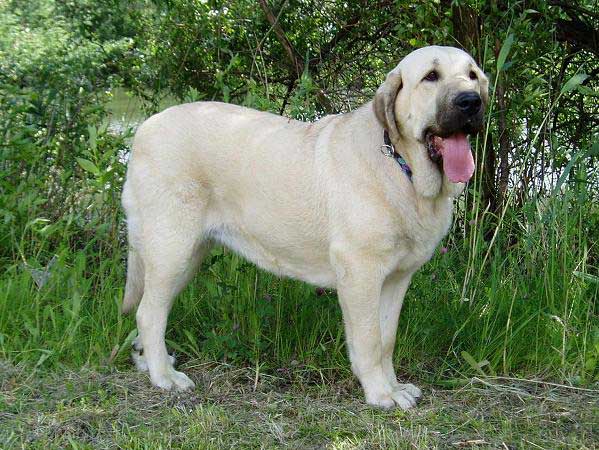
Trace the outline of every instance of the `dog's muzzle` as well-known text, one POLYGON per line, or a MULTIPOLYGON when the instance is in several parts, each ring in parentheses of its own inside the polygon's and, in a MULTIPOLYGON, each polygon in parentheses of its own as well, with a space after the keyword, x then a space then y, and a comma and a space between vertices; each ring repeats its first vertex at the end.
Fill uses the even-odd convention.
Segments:
POLYGON ((473 174, 475 166, 468 135, 478 133, 483 128, 483 104, 480 95, 473 91, 464 91, 459 93, 451 100, 445 104, 446 108, 441 108, 437 117, 437 125, 426 130, 425 135, 425 140, 429 155, 434 162, 438 163, 451 182, 458 183, 466 183, 473 174))

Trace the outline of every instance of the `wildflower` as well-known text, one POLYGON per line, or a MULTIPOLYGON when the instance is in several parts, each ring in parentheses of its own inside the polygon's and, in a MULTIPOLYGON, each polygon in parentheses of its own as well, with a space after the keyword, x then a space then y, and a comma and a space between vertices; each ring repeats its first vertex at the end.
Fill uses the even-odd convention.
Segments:
POLYGON ((446 254, 448 252, 448 248, 446 247, 441 247, 440 249, 440 253, 442 254, 446 254))

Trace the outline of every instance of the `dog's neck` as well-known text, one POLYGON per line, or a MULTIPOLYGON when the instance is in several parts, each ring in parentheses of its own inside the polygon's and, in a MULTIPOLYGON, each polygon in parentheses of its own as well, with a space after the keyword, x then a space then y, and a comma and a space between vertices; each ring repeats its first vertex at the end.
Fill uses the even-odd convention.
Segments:
POLYGON ((404 171, 398 171, 399 165, 391 158, 384 155, 381 149, 385 144, 384 137, 384 129, 374 114, 371 101, 354 111, 344 114, 348 130, 351 134, 356 147, 374 170, 380 172, 379 177, 384 174, 384 178, 390 180, 391 184, 405 183, 415 191, 415 195, 422 201, 434 203, 459 196, 463 190, 464 185, 451 183, 430 158, 426 146, 418 140, 404 135, 392 141, 394 148, 405 160, 412 172, 411 182, 404 171))
POLYGON ((381 147, 381 152, 386 156, 394 159, 398 163, 402 170, 409 179, 412 180, 412 171, 410 167, 407 162, 400 153, 398 153, 395 147, 391 141, 388 131, 384 129, 383 138, 383 144, 381 147))

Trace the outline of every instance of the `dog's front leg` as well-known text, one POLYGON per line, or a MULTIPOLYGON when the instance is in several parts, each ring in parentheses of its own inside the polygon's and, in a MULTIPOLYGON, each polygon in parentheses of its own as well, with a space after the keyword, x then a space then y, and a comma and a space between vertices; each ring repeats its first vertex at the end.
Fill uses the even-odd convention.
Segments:
POLYGON ((380 323, 382 339, 382 361, 383 371, 393 390, 402 392, 406 397, 410 397, 414 400, 418 399, 421 395, 421 390, 412 384, 400 384, 397 379, 393 365, 393 356, 395 345, 399 318, 405 294, 411 279, 411 273, 396 272, 388 276, 383 285, 381 293, 380 312, 380 323))
POLYGON ((364 390, 367 403, 371 405, 386 408, 390 408, 399 405, 403 410, 415 405, 415 399, 400 390, 395 390, 385 375, 382 364, 383 349, 380 322, 380 306, 381 290, 384 278, 379 267, 363 264, 369 258, 348 258, 337 254, 334 259, 337 271, 337 289, 344 320, 347 344, 353 372, 358 378, 364 390))

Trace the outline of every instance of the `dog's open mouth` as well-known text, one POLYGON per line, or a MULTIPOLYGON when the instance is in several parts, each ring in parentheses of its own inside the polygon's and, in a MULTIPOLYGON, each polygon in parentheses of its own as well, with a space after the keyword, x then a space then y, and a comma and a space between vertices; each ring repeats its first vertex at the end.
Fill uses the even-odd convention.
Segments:
POLYGON ((426 138, 426 142, 429 155, 432 161, 442 164, 442 168, 448 179, 454 183, 467 183, 473 174, 475 167, 474 161, 468 137, 464 132, 458 132, 453 134, 443 137, 431 133, 427 133, 426 138))

